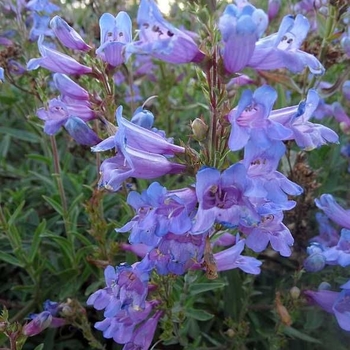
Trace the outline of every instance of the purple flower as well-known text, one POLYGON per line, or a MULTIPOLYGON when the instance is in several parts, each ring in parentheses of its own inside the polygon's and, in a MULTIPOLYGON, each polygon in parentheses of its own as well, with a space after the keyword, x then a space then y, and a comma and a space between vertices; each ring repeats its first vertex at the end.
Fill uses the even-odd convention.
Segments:
POLYGON ((281 0, 269 0, 268 3, 268 17, 270 21, 273 19, 277 16, 280 9, 281 4, 281 0))
POLYGON ((315 303, 329 313, 334 314, 336 318, 339 325, 343 330, 350 331, 350 280, 339 288, 343 288, 341 292, 335 292, 327 290, 313 291, 309 290, 303 292, 308 297, 311 302, 315 303))
POLYGON ((313 123, 309 121, 317 107, 319 103, 319 97, 316 91, 311 89, 308 93, 306 100, 301 102, 298 107, 298 109, 295 114, 272 114, 269 119, 279 122, 292 131, 292 135, 287 139, 294 139, 299 147, 306 150, 311 150, 329 142, 334 143, 338 143, 338 135, 332 130, 320 124, 313 123))
POLYGON ((156 269, 157 273, 161 275, 171 274, 182 275, 195 266, 196 262, 200 262, 203 256, 205 244, 205 235, 195 235, 189 234, 177 235, 170 233, 168 233, 160 239, 156 247, 150 250, 141 262, 140 267, 150 272, 152 269, 156 269))
POLYGON ((131 19, 127 13, 121 10, 116 17, 108 13, 104 13, 99 20, 101 45, 96 51, 97 56, 112 66, 115 67, 120 65, 126 61, 124 51, 127 44, 131 42, 132 38, 132 32, 131 34, 132 24, 131 19))
POLYGON ((164 61, 177 64, 192 62, 201 62, 205 55, 198 49, 197 45, 193 40, 190 35, 176 28, 166 21, 163 18, 158 8, 153 0, 141 0, 137 18, 137 22, 139 26, 139 40, 126 47, 127 54, 129 55, 133 53, 140 54, 147 54, 164 61))
POLYGON ((256 226, 246 227, 242 227, 241 230, 243 233, 247 234, 246 243, 247 246, 256 252, 260 252, 264 250, 270 241, 272 249, 278 252, 283 256, 287 257, 291 255, 291 251, 290 247, 294 244, 294 240, 289 230, 282 222, 283 216, 282 212, 273 215, 271 214, 262 217, 261 221, 256 226))
POLYGON ((316 216, 316 221, 318 222, 319 230, 319 235, 312 238, 312 239, 309 241, 318 243, 323 247, 331 247, 336 245, 339 240, 339 235, 336 229, 330 224, 329 219, 327 216, 321 213, 317 213, 316 216))
POLYGON ((92 48, 88 45, 87 45, 80 35, 65 21, 59 16, 55 16, 50 20, 50 25, 54 33, 61 43, 66 47, 72 49, 83 51, 88 51, 92 48))
POLYGON ((236 5, 230 4, 226 8, 219 20, 219 26, 224 44, 223 55, 223 59, 226 70, 230 73, 234 73, 239 71, 245 67, 251 58, 255 48, 255 43, 266 28, 268 23, 268 19, 266 14, 261 9, 257 9, 253 6, 249 4, 240 9, 236 5))
POLYGON ((86 66, 81 64, 77 61, 71 57, 65 54, 59 52, 44 45, 44 37, 40 36, 38 41, 38 45, 42 58, 34 58, 30 60, 27 64, 27 70, 34 70, 40 67, 40 66, 54 72, 66 74, 75 74, 80 75, 90 73, 92 72, 92 68, 86 66))
POLYGON ((203 233, 209 230, 215 222, 220 223, 229 227, 236 227, 240 224, 245 225, 251 225, 259 220, 258 216, 256 212, 245 193, 249 186, 246 169, 243 164, 234 164, 220 174, 219 170, 212 168, 203 168, 197 173, 196 182, 196 192, 199 204, 193 227, 191 231, 195 234, 203 233))
POLYGON ((89 94, 86 90, 76 83, 66 75, 57 73, 53 75, 53 80, 57 89, 59 90, 62 96, 66 96, 72 99, 80 101, 87 101, 89 98, 89 94))
POLYGON ((133 219, 121 228, 115 231, 122 232, 132 231, 128 241, 132 244, 137 243, 143 243, 152 246, 156 245, 161 237, 168 233, 173 233, 178 235, 182 235, 190 230, 192 226, 191 219, 189 215, 197 203, 194 191, 189 188, 181 190, 169 191, 158 183, 154 182, 149 187, 140 194, 135 191, 130 192, 128 196, 127 203, 134 208, 136 215, 133 219))
POLYGON ((104 187, 109 190, 116 191, 120 188, 125 180, 131 177, 143 179, 153 179, 168 174, 176 174, 184 172, 185 168, 185 165, 169 162, 167 158, 161 155, 133 148, 124 144, 120 149, 116 156, 105 160, 101 165, 100 170, 101 178, 99 182, 99 187, 104 187))
POLYGON ((295 19, 291 16, 285 16, 282 21, 278 33, 273 34, 257 41, 254 52, 247 65, 258 70, 268 70, 273 69, 286 68, 295 73, 301 72, 307 65, 313 74, 324 74, 324 68, 316 57, 299 49, 306 36, 310 26, 307 18, 299 14, 298 14, 295 19))
POLYGON ((327 264, 334 265, 339 265, 343 267, 346 267, 350 265, 350 229, 342 229, 341 231, 340 238, 336 246, 331 247, 327 249, 323 252, 323 256, 324 256, 327 264))
POLYGON ((341 207, 334 199, 332 195, 328 194, 323 194, 319 199, 315 199, 315 203, 318 208, 324 211, 325 214, 333 221, 339 225, 345 228, 350 229, 350 210, 346 210, 341 207))
POLYGON ((220 252, 214 254, 214 258, 216 262, 218 272, 219 271, 224 271, 233 269, 238 268, 247 273, 252 274, 260 274, 260 267, 262 262, 252 257, 246 257, 241 255, 245 245, 245 240, 238 240, 236 244, 231 247, 220 252))
POLYGON ((267 208, 267 204, 270 209, 269 213, 278 212, 282 210, 289 210, 293 208, 296 203, 288 198, 288 194, 290 196, 299 195, 303 192, 302 188, 288 179, 281 173, 276 170, 281 159, 285 152, 285 148, 284 143, 277 141, 271 143, 271 147, 265 150, 255 146, 251 143, 248 144, 245 149, 244 158, 242 162, 247 169, 247 175, 251 181, 249 190, 246 193, 247 196, 254 198, 259 212, 259 206, 265 207, 265 211, 267 208))
POLYGON ((253 94, 249 89, 244 91, 236 108, 231 111, 228 116, 232 126, 230 137, 228 143, 229 147, 232 151, 236 151, 246 146, 248 142, 252 142, 258 147, 262 149, 266 149, 271 147, 273 141, 286 139, 292 135, 292 132, 278 122, 275 121, 268 118, 277 96, 276 90, 267 85, 258 88, 253 94))
POLYGON ((97 135, 84 121, 79 118, 74 116, 70 116, 64 125, 65 128, 72 138, 79 144, 89 146, 93 146, 101 142, 101 139, 97 135))
POLYGON ((104 275, 105 275, 106 287, 95 292, 88 298, 87 303, 89 305, 93 305, 97 310, 101 310, 105 309, 104 316, 107 317, 115 317, 122 309, 127 311, 140 310, 145 308, 145 303, 148 292, 148 285, 149 275, 138 268, 137 265, 130 266, 126 264, 122 264, 117 267, 108 266, 105 270, 104 275))
POLYGON ((162 316, 162 311, 157 311, 153 316, 139 326, 133 334, 131 340, 123 346, 123 350, 149 349, 160 317, 162 316))

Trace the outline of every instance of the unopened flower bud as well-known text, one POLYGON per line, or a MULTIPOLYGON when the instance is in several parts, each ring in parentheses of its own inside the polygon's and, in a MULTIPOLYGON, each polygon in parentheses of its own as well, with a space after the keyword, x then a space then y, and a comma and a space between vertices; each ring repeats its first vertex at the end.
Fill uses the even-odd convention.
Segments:
POLYGON ((22 331, 24 335, 29 336, 33 336, 38 334, 44 330, 45 329, 49 327, 52 321, 52 316, 50 312, 46 311, 44 311, 34 317, 33 320, 24 326, 22 331))
POLYGON ((208 130, 209 129, 202 119, 198 118, 197 118, 192 122, 191 127, 192 131, 195 139, 200 142, 205 140, 208 130))
POLYGON ((292 298, 293 299, 295 300, 299 298, 301 292, 299 288, 295 286, 293 286, 290 290, 290 294, 292 298))
POLYGON ((319 253, 315 253, 311 255, 304 261, 304 267, 307 272, 317 272, 321 270, 325 267, 326 261, 326 260, 323 254, 319 253))
POLYGON ((327 282, 322 282, 318 287, 318 291, 326 290, 330 290, 331 289, 331 285, 327 282))

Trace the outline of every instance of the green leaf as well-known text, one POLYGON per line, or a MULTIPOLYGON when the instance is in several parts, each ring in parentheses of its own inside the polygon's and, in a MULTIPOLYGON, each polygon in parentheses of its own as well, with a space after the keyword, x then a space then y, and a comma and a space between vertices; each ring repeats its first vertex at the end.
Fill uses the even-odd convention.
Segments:
POLYGON ((294 328, 286 326, 283 331, 283 333, 293 338, 296 338, 305 341, 313 343, 321 344, 321 342, 319 340, 312 337, 306 334, 305 334, 294 328))
POLYGON ((44 232, 46 228, 46 222, 44 219, 38 226, 34 233, 31 246, 30 251, 29 261, 33 262, 38 251, 41 239, 41 236, 44 232))
POLYGON ((199 321, 207 321, 213 318, 215 316, 203 310, 188 308, 185 312, 186 316, 195 319, 199 321))
POLYGON ((63 210, 62 205, 55 200, 53 198, 49 197, 43 195, 44 200, 50 204, 56 211, 57 212, 62 216, 63 216, 63 210))
POLYGON ((15 265, 23 268, 24 266, 24 264, 22 263, 16 258, 12 255, 9 254, 2 251, 0 251, 0 260, 2 260, 12 265, 15 265))
POLYGON ((38 346, 36 346, 34 350, 40 350, 44 349, 44 343, 39 344, 38 346))
POLYGON ((12 128, 6 127, 0 127, 0 133, 7 135, 9 135, 15 138, 25 141, 34 143, 38 143, 40 140, 40 138, 36 135, 27 131, 19 129, 12 128))
POLYGON ((222 288, 227 284, 223 282, 213 282, 211 283, 199 283, 191 284, 189 288, 189 292, 192 296, 205 292, 217 289, 222 288))

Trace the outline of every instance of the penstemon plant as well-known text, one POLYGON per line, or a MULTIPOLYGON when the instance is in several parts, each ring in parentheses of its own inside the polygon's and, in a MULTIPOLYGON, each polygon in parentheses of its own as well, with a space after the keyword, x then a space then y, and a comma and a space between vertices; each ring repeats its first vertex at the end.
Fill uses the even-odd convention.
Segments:
MULTIPOLYGON (((18 125, 2 128, 3 159, 13 157, 20 147, 10 148, 11 138, 39 144, 28 159, 34 162, 33 170, 13 173, 25 182, 21 190, 9 185, 1 200, 0 221, 4 246, 0 255, 7 274, 19 271, 19 280, 6 283, 8 290, 0 320, 0 329, 11 350, 35 346, 42 348, 84 348, 137 350, 156 349, 278 349, 308 345, 308 349, 322 348, 336 339, 340 350, 349 339, 350 323, 350 276, 342 269, 350 265, 349 210, 344 209, 328 191, 346 192, 340 185, 349 175, 337 176, 337 168, 347 169, 350 120, 345 109, 349 106, 349 9, 345 2, 301 1, 289 6, 278 0, 267 1, 265 10, 245 0, 230 2, 207 0, 173 4, 173 17, 180 19, 179 26, 167 21, 154 0, 141 0, 133 5, 117 3, 111 9, 105 4, 66 3, 75 14, 65 14, 57 5, 45 0, 5 2, 2 6, 15 30, 1 32, 0 79, 8 92, 0 97, 4 116, 17 106, 19 115, 27 115, 28 131, 21 133, 18 125), (322 344, 317 333, 332 322, 335 335, 322 344), (324 320, 312 304, 316 304, 336 317, 324 320), (11 314, 12 299, 19 302, 19 312, 11 314), (84 13, 91 13, 94 23, 84 23, 84 13), (50 337, 36 341, 47 327, 50 337), (325 213, 316 213, 319 235, 313 217, 316 207, 325 213), (329 282, 338 284, 343 291, 335 292, 329 282), (44 300, 43 311, 31 315, 44 300), (339 158, 339 142, 344 159, 339 158), (326 116, 334 116, 335 121, 329 122, 326 116)), ((4 179, 13 168, 4 168, 4 179)))

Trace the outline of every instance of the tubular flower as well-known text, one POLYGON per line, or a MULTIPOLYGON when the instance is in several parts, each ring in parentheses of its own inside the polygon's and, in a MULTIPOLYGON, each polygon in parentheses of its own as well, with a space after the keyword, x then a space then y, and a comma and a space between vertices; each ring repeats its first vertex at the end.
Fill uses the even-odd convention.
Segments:
POLYGON ((313 74, 323 74, 325 70, 316 57, 299 49, 302 43, 306 37, 310 26, 307 18, 302 15, 298 14, 295 19, 291 16, 285 16, 283 19, 278 32, 267 37, 261 39, 256 43, 254 52, 247 65, 258 70, 265 70, 285 68, 295 73, 301 72, 307 66, 313 74))
POLYGON ((50 26, 58 40, 66 47, 71 49, 83 51, 88 51, 92 48, 88 45, 87 45, 80 35, 65 21, 59 16, 54 16, 50 22, 50 26))
POLYGON ((164 19, 161 13, 153 0, 141 0, 140 6, 138 11, 137 20, 139 27, 139 40, 127 46, 126 50, 129 55, 133 53, 140 54, 147 54, 164 61, 177 64, 193 62, 197 63, 203 61, 204 55, 198 48, 191 36, 184 32, 176 28, 164 19))
POLYGON ((253 5, 248 4, 242 8, 238 8, 236 5, 230 4, 226 8, 219 20, 219 28, 221 32, 224 44, 223 53, 223 59, 226 70, 230 73, 234 73, 239 71, 245 67, 251 58, 255 48, 255 43, 267 27, 268 21, 267 15, 260 9, 256 9, 253 5))
POLYGON ((117 67, 126 61, 125 56, 125 49, 128 43, 130 43, 132 39, 132 35, 131 31, 132 27, 132 23, 129 16, 126 12, 122 11, 115 17, 108 13, 104 13, 99 20, 100 30, 101 45, 96 51, 96 55, 113 67, 117 67))
POLYGON ((81 64, 77 61, 69 56, 60 52, 50 48, 44 45, 44 37, 40 36, 38 41, 38 45, 42 58, 34 58, 30 60, 27 64, 27 70, 34 70, 40 67, 45 68, 53 72, 67 74, 75 74, 80 75, 90 73, 92 72, 92 68, 81 64))
POLYGON ((343 290, 340 292, 335 292, 327 290, 312 291, 310 290, 304 291, 304 294, 308 297, 309 301, 316 304, 329 313, 333 314, 336 318, 339 325, 342 329, 346 331, 350 331, 350 280, 348 282, 339 287, 343 290))

